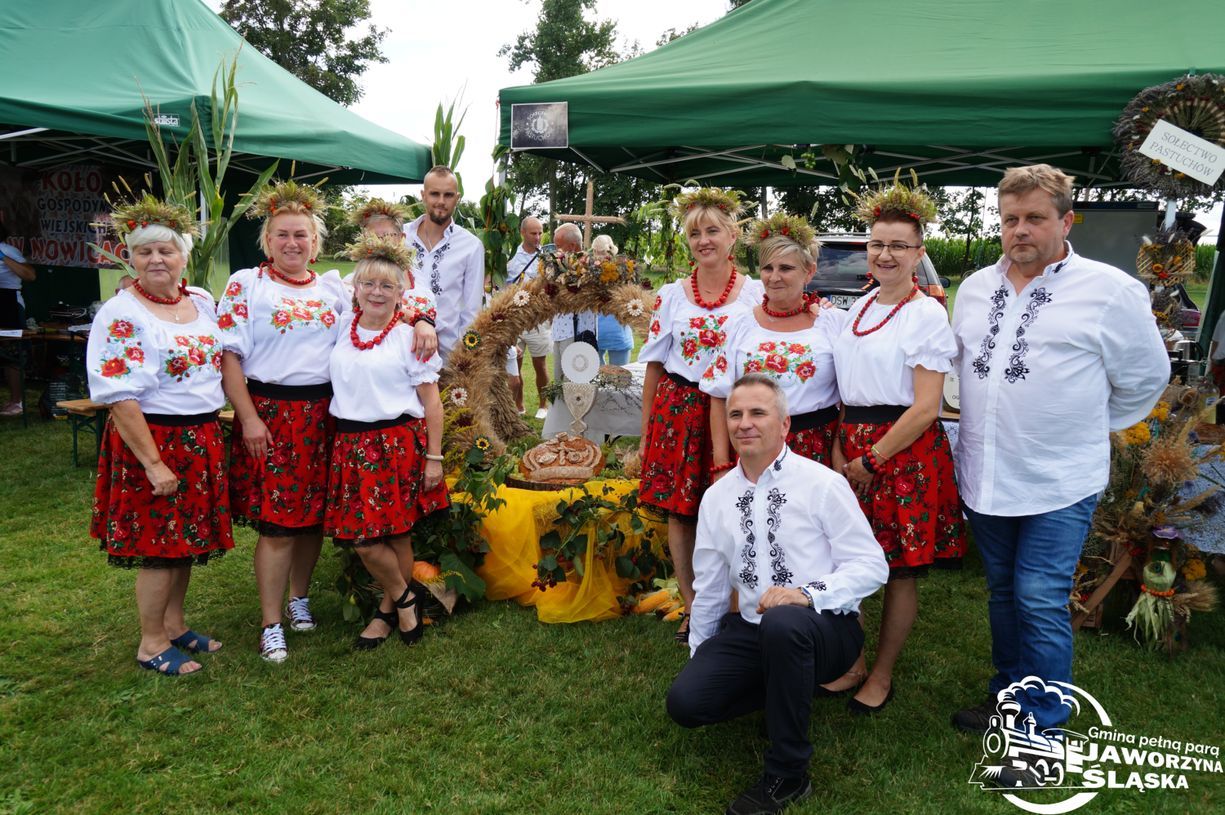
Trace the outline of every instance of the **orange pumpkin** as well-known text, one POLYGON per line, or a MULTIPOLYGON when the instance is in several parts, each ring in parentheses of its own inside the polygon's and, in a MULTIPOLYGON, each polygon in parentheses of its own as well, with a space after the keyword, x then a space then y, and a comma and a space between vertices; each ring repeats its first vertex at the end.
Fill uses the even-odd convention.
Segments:
POLYGON ((412 578, 417 581, 423 583, 428 583, 437 581, 440 577, 441 571, 438 566, 427 561, 415 560, 412 572, 412 578))

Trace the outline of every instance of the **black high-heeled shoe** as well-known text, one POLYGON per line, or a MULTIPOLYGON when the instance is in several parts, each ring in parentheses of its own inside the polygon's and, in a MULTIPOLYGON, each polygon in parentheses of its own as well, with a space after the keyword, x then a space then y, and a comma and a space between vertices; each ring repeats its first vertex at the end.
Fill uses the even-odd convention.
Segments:
POLYGON ((386 612, 377 608, 372 618, 382 620, 390 628, 389 632, 381 637, 366 637, 358 635, 353 646, 355 650, 363 651, 374 650, 384 643, 390 635, 390 630, 398 630, 398 614, 394 609, 386 612))
POLYGON ((395 607, 397 611, 397 628, 401 641, 408 646, 413 645, 423 637, 423 623, 420 610, 421 593, 426 590, 418 584, 410 583, 400 598, 395 601, 395 607), (398 628, 398 611, 411 609, 416 608, 416 623, 413 628, 406 631, 398 628), (413 593, 412 599, 408 597, 409 592, 413 593))

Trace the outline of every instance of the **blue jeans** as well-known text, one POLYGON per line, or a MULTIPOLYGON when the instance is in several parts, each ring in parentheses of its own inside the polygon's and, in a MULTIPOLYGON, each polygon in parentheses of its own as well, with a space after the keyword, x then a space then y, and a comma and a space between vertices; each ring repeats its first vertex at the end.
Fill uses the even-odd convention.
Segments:
MULTIPOLYGON (((992 637, 992 660, 997 672, 988 685, 993 698, 1001 689, 1030 675, 1049 681, 1072 682, 1072 642, 1071 617, 1068 607, 1073 577, 1099 496, 1092 495, 1070 506, 1042 514, 1014 517, 984 515, 965 508, 983 563, 989 591, 989 615, 992 637)), ((1020 692, 1016 696, 1024 715, 1032 712, 1039 730, 1063 724, 1071 712, 1050 694, 1020 692)))
POLYGON ((632 349, 605 349, 600 352, 600 357, 607 357, 607 364, 614 365, 623 366, 629 362, 630 353, 632 349))

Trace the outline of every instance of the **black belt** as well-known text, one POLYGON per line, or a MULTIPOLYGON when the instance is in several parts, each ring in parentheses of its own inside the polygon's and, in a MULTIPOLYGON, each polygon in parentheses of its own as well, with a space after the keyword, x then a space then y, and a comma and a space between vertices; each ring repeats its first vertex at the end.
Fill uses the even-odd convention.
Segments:
POLYGON ((678 385, 696 389, 699 387, 697 383, 665 369, 665 375, 675 383, 678 385))
POLYGON ((911 406, 891 405, 853 406, 846 405, 843 419, 844 423, 869 424, 878 424, 896 421, 911 406))
POLYGON ((147 424, 162 426, 179 427, 205 424, 218 420, 218 410, 204 413, 184 415, 168 414, 143 414, 147 424))
POLYGON ((833 405, 821 409, 791 416, 790 433, 796 433, 822 426, 837 420, 839 412, 837 406, 833 405))
POLYGON ((395 418, 370 422, 344 419, 336 419, 337 431, 345 433, 357 433, 394 427, 410 423, 418 418, 407 413, 395 418))
POLYGON ((330 398, 334 393, 330 382, 308 385, 287 385, 267 383, 248 378, 247 387, 250 394, 263 397, 292 401, 312 401, 325 398, 330 398))

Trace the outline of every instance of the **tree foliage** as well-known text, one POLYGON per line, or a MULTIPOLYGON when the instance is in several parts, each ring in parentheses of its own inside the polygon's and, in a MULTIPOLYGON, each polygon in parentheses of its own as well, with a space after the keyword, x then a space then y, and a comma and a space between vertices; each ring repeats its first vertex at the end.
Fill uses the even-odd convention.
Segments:
POLYGON ((503 46, 498 52, 498 56, 508 56, 510 69, 516 70, 525 65, 535 65, 534 82, 540 83, 588 72, 619 61, 619 56, 614 48, 615 22, 611 20, 591 21, 585 18, 584 13, 595 9, 596 0, 544 0, 535 30, 519 34, 514 43, 503 46))
POLYGON ((370 18, 370 0, 226 0, 219 14, 255 48, 312 87, 345 106, 355 104, 363 95, 357 81, 371 63, 388 61, 379 48, 387 30, 365 25, 370 18), (352 36, 350 32, 363 26, 366 33, 362 36, 352 36))

